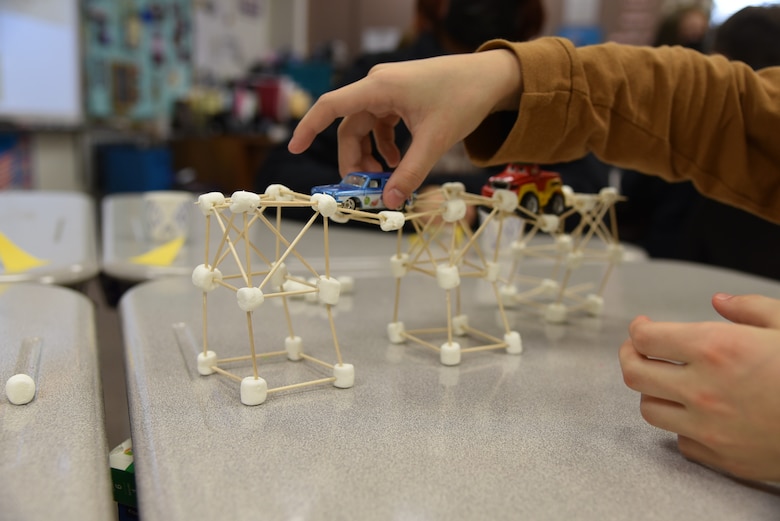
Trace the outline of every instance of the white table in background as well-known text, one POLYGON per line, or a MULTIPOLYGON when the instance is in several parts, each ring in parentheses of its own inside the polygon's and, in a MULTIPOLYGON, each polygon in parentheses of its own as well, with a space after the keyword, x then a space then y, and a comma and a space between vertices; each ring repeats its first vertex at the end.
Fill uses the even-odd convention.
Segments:
POLYGON ((112 499, 101 382, 99 372, 93 306, 87 297, 71 289, 45 285, 23 284, 0 284, 0 382, 4 388, 7 380, 21 369, 33 369, 37 390, 35 398, 25 405, 13 405, 4 395, 0 403, 0 519, 16 520, 103 521, 115 517, 115 505, 112 499), (36 359, 29 353, 39 353, 36 359))
POLYGON ((93 278, 99 271, 97 252, 95 224, 96 214, 92 199, 85 194, 74 192, 51 192, 30 190, 0 192, 0 282, 36 282, 69 286, 73 286, 93 278))

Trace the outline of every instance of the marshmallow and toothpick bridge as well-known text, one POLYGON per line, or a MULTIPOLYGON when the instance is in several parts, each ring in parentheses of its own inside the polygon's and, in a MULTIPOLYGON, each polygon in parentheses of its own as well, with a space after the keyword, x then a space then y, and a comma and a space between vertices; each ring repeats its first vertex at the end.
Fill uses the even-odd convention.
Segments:
POLYGON ((562 215, 534 214, 519 205, 517 195, 509 190, 497 190, 491 198, 467 193, 461 183, 447 183, 437 190, 423 193, 403 211, 370 212, 344 208, 327 194, 304 195, 281 185, 270 185, 263 194, 239 191, 228 197, 216 192, 201 195, 197 203, 205 218, 206 235, 204 261, 193 270, 192 283, 202 290, 202 352, 198 354, 197 367, 201 375, 219 374, 240 383, 240 401, 247 405, 260 405, 272 393, 329 383, 341 389, 354 386, 354 366, 344 362, 332 312, 345 288, 331 270, 328 233, 330 222, 360 221, 397 234, 397 251, 389 260, 389 274, 395 278, 395 302, 387 331, 390 343, 412 343, 435 352, 443 365, 459 365, 463 354, 502 349, 515 356, 523 351, 520 333, 511 329, 504 305, 532 305, 540 308, 547 321, 564 322, 569 313, 580 311, 599 316, 604 305, 601 293, 613 266, 623 258, 615 227, 614 205, 620 198, 614 190, 608 188, 597 194, 576 194, 566 190, 567 208, 562 215), (218 288, 235 292, 237 312, 246 314, 248 355, 220 360, 209 344, 208 294, 218 288), (442 292, 447 324, 424 329, 407 330, 402 319, 401 290, 402 280, 412 273, 434 278, 442 292), (287 299, 305 296, 324 306, 333 344, 333 359, 329 362, 309 355, 304 347, 304 339, 295 333, 287 299), (470 324, 462 303, 461 282, 463 278, 483 279, 492 287, 504 331, 496 333, 483 331, 470 324), (270 388, 261 374, 261 361, 273 357, 285 357, 289 360, 308 363, 328 371, 324 377, 270 388), (266 300, 281 300, 289 333, 284 339, 263 339, 285 345, 283 349, 261 351, 257 345, 255 320, 266 300), (608 266, 597 291, 583 296, 584 286, 569 286, 570 276, 585 260, 602 259, 608 266), (295 249, 306 233, 321 219, 323 232, 324 272, 319 272, 295 249), (520 216, 531 229, 511 243, 512 265, 508 275, 502 275, 499 254, 504 223, 520 216), (310 207, 313 214, 295 237, 287 238, 280 232, 284 209, 310 207), (518 274, 524 257, 545 257, 553 260, 553 273, 547 278, 533 279, 518 274), (271 235, 274 245, 271 252, 264 251, 252 241, 252 229, 261 227, 271 235), (465 220, 468 207, 479 207, 488 213, 475 231, 465 220), (489 226, 498 227, 497 239, 487 252, 478 240, 489 226), (295 257, 309 274, 299 277, 289 272, 286 261, 295 257), (537 232, 549 233, 554 239, 552 244, 537 245, 529 242, 537 232), (225 367, 249 362, 252 375, 242 377, 225 367), (416 233, 406 249, 402 231, 407 223, 416 233), (565 233, 565 221, 576 215, 580 219, 571 233, 565 233), (221 234, 215 250, 210 236, 213 227, 221 234), (466 336, 470 340, 465 348, 458 341, 466 336), (610 214, 611 228, 604 220, 610 214))

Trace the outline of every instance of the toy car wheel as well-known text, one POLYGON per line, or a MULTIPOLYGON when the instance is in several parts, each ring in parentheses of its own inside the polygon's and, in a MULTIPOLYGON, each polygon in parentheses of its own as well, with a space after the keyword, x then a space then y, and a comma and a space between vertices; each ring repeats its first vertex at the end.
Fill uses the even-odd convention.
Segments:
POLYGON ((342 204, 343 208, 349 210, 354 210, 358 208, 358 204, 356 200, 353 198, 349 198, 351 199, 346 199, 342 204))
POLYGON ((563 194, 556 193, 552 195, 552 196, 546 208, 547 213, 550 213, 555 215, 559 215, 563 213, 565 209, 565 200, 563 194))
POLYGON ((525 209, 530 212, 534 214, 538 214, 539 212, 540 206, 538 197, 532 193, 526 193, 523 197, 520 204, 525 209))

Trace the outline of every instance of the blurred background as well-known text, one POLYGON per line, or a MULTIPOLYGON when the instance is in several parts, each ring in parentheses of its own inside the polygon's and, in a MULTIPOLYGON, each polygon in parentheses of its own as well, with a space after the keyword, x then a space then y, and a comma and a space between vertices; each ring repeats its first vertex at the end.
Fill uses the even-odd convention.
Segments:
MULTIPOLYGON (((37 189, 74 190, 97 194, 175 188, 233 190, 251 187, 269 149, 287 138, 290 129, 315 98, 338 82, 340 73, 359 55, 392 50, 403 45, 419 28, 418 2, 412 0, 57 0, 0 0, 0 189, 37 189)), ((711 28, 748 2, 731 1, 633 0, 545 0, 544 35, 565 35, 581 45, 607 40, 652 45, 665 15, 692 4, 707 12, 711 28)))

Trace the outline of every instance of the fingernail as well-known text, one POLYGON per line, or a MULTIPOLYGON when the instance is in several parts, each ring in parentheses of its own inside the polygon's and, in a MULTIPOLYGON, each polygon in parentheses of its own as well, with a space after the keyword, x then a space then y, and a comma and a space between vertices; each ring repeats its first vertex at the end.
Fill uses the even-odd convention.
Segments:
POLYGON ((721 301, 725 301, 730 299, 734 296, 726 293, 716 293, 713 297, 713 299, 721 301))

